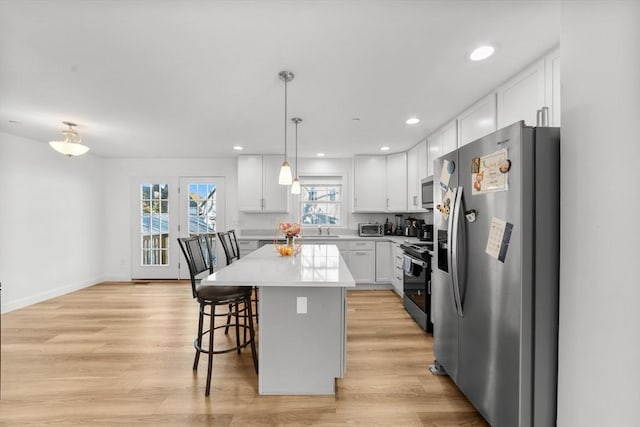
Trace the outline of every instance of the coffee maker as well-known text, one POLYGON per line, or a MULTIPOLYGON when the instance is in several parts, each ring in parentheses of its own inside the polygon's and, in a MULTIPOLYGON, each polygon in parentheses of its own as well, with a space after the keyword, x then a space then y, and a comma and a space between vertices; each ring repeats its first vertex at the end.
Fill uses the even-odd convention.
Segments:
POLYGON ((420 241, 426 241, 433 242, 433 225, 431 224, 422 224, 418 234, 418 237, 420 241))

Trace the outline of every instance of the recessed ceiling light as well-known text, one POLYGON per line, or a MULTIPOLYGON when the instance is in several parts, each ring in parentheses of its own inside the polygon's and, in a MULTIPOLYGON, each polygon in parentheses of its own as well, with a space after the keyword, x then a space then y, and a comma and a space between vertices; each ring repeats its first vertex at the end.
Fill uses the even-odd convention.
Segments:
POLYGON ((233 149, 237 151, 240 151, 244 149, 244 147, 243 146, 235 145, 237 146, 233 146, 233 149))
POLYGON ((381 147, 380 148, 381 151, 386 151, 390 150, 390 147, 386 146, 383 146, 381 147))
POLYGON ((406 124, 412 125, 416 124, 420 122, 420 119, 413 117, 410 118, 406 120, 406 124))
POLYGON ((325 153, 317 153, 317 156, 320 157, 324 157, 325 155, 325 153))
POLYGON ((469 58, 474 61, 478 61, 483 60, 489 57, 493 54, 495 50, 493 46, 486 45, 476 48, 469 56, 469 58))

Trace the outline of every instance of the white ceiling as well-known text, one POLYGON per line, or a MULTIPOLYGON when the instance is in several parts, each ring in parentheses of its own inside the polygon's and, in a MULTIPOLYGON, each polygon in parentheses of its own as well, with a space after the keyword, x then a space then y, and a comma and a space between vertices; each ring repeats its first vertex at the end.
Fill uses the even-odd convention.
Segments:
MULTIPOLYGON (((93 154, 108 157, 191 157, 234 156, 233 144, 246 146, 244 153, 281 153, 283 149, 283 122, 284 86, 277 72, 290 69, 296 77, 289 85, 289 115, 304 118, 299 128, 300 155, 305 158, 323 150, 330 158, 362 153, 379 153, 380 145, 390 145, 392 151, 405 150, 558 43, 560 14, 558 1, 391 1, 285 1, 265 0, 243 1, 66 1, 0 0, 0 131, 45 142, 62 138, 63 120, 73 121, 93 154), (471 62, 465 57, 476 45, 489 42, 497 47, 496 55, 483 62, 471 62), (410 126, 403 122, 412 115, 421 118, 421 124, 410 126)), ((293 150, 293 123, 289 127, 289 151, 293 150)))

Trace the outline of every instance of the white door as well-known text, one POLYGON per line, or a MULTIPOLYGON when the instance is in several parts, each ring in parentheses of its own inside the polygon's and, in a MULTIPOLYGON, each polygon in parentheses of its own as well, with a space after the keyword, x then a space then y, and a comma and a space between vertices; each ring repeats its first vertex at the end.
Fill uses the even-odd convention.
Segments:
MULTIPOLYGON (((181 177, 179 189, 180 216, 179 231, 180 238, 201 234, 208 234, 226 230, 224 187, 224 177, 181 177)), ((180 254, 179 275, 181 279, 189 279, 189 274, 188 268, 184 261, 182 253, 180 254)), ((220 247, 216 247, 216 260, 218 265, 225 265, 224 253, 220 247)))
POLYGON ((133 177, 131 193, 132 197, 132 244, 131 277, 135 279, 178 279, 178 265, 180 253, 177 241, 179 220, 178 181, 177 177, 133 177))
POLYGON ((132 246, 131 275, 132 279, 166 279, 189 278, 189 273, 176 238, 225 230, 224 178, 216 177, 134 177, 132 181, 132 246))

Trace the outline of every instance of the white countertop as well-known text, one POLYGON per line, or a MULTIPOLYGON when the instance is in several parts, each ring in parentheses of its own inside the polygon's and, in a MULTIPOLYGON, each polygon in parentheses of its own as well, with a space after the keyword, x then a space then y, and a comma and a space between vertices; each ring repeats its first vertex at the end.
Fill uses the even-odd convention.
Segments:
MULTIPOLYGON (((388 235, 373 237, 363 237, 356 235, 332 235, 328 236, 316 235, 303 235, 302 237, 303 241, 310 243, 313 241, 318 241, 322 240, 323 242, 332 241, 356 241, 360 240, 379 241, 389 241, 398 244, 408 242, 414 243, 420 240, 416 237, 409 237, 393 235, 388 235)), ((238 236, 237 239, 245 241, 248 240, 263 240, 273 241, 274 237, 271 235, 258 235, 248 234, 238 236)))
POLYGON ((282 256, 277 253, 274 245, 266 245, 203 279, 201 284, 219 285, 277 287, 307 286, 312 287, 355 287, 355 282, 349 270, 336 245, 328 244, 320 245, 304 244, 300 253, 295 256, 282 256))

